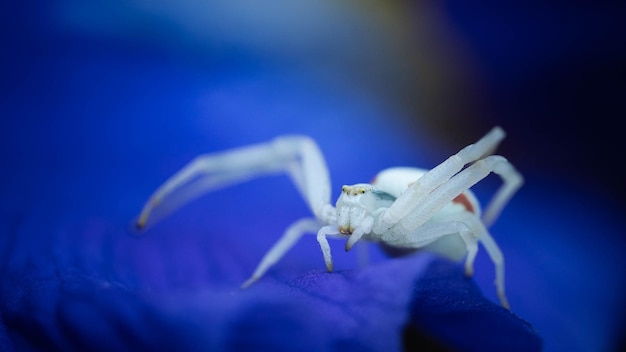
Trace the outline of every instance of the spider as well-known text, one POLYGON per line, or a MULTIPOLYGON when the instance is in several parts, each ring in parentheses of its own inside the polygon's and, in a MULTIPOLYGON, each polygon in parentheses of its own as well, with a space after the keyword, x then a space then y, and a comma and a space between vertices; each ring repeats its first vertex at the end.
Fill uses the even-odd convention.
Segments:
POLYGON ((360 240, 378 242, 386 248, 412 250, 427 247, 445 237, 460 236, 466 248, 464 268, 467 276, 473 276, 473 265, 478 249, 478 241, 483 245, 495 266, 495 283, 498 297, 502 306, 509 308, 504 281, 504 256, 487 229, 494 222, 510 199, 523 183, 523 178, 504 157, 491 154, 506 135, 501 128, 495 127, 477 142, 469 145, 430 170, 405 167, 396 167, 381 171, 370 184, 344 185, 335 206, 331 204, 331 190, 329 172, 324 158, 317 144, 310 137, 295 135, 281 136, 269 142, 212 154, 199 156, 170 178, 155 191, 144 206, 137 222, 138 229, 146 227, 150 216, 152 221, 170 211, 209 191, 265 174, 284 172, 288 173, 315 217, 300 219, 287 228, 283 235, 264 256, 249 279, 241 285, 246 288, 258 280, 306 233, 316 233, 327 270, 333 271, 333 263, 328 238, 347 240, 344 249, 349 250, 360 240), (470 188, 492 172, 501 176, 503 184, 496 193, 482 216, 480 207, 470 188))

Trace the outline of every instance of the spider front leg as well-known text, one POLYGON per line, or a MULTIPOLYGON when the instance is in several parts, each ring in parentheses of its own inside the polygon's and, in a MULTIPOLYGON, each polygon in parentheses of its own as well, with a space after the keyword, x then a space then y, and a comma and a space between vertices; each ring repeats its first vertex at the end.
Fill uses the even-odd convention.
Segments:
POLYGON ((290 226, 276 244, 266 253, 250 278, 241 285, 241 288, 246 288, 262 277, 270 267, 280 260, 288 250, 292 248, 295 244, 305 233, 316 232, 320 225, 315 219, 301 219, 290 226))
POLYGON ((339 233, 336 225, 323 226, 322 228, 319 228, 319 222, 313 219, 301 219, 290 226, 278 242, 266 253, 250 278, 240 286, 246 288, 262 277, 272 265, 282 258, 282 257, 304 234, 314 232, 319 229, 317 232, 317 240, 322 251, 326 267, 329 272, 333 272, 333 262, 330 247, 327 238, 343 238, 346 236, 339 233))
POLYGON ((263 175, 287 172, 304 198, 316 218, 324 222, 331 219, 334 213, 330 204, 330 179, 325 161, 316 143, 308 137, 300 136, 287 136, 277 138, 270 142, 213 154, 199 156, 171 177, 156 190, 144 206, 137 222, 137 227, 141 229, 152 220, 153 222, 200 196, 213 190, 263 175))
POLYGON ((345 236, 340 233, 336 225, 328 225, 330 226, 325 226, 320 229, 317 234, 317 240, 319 244, 323 254, 325 264, 328 271, 331 272, 333 271, 333 264, 330 246, 327 239, 328 237, 335 238, 342 238, 345 236))

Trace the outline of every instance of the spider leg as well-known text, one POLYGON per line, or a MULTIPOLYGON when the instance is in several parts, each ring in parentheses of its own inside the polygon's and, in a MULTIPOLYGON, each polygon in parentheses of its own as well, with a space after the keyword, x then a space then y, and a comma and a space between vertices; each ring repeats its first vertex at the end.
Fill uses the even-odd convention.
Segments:
POLYGON ((467 212, 463 212, 450 216, 448 220, 427 223, 413 231, 409 235, 388 244, 406 248, 420 248, 428 245, 445 236, 453 234, 459 234, 463 240, 467 249, 467 253, 465 261, 465 274, 470 277, 473 273, 473 264, 478 251, 478 240, 482 243, 491 259, 494 264, 495 270, 495 283, 498 297, 502 306, 509 309, 509 304, 505 294, 505 275, 504 258, 498 246, 480 220, 472 214, 467 212))
POLYGON ((414 208, 424 200, 434 190, 441 185, 447 182, 452 177, 460 171, 468 164, 480 159, 491 153, 495 149, 505 136, 504 131, 499 127, 495 127, 477 142, 469 145, 462 149, 460 151, 429 171, 417 180, 392 204, 382 216, 380 225, 382 228, 377 232, 382 232, 385 227, 389 228, 397 223, 409 214, 414 212, 414 208))
POLYGON ((199 156, 171 177, 154 192, 144 206, 137 222, 137 228, 143 228, 150 220, 155 221, 169 212, 210 191, 259 176, 284 172, 290 176, 316 218, 326 223, 333 219, 333 208, 330 204, 330 180, 328 170, 323 156, 315 142, 309 138, 301 136, 286 136, 277 138, 269 142, 218 153, 199 156))
POLYGON ((504 257, 498 245, 488 231, 486 231, 479 235, 479 239, 494 264, 496 273, 495 283, 499 299, 502 305, 508 309, 510 308, 505 292, 505 286, 504 284, 505 276, 504 257))
POLYGON ((385 241, 386 244, 400 248, 412 248, 416 249, 425 247, 443 237, 452 234, 459 234, 465 245, 467 252, 465 263, 465 272, 466 276, 473 276, 473 264, 478 251, 477 240, 474 234, 480 232, 480 228, 473 228, 468 225, 467 222, 463 222, 458 219, 447 219, 443 221, 430 222, 420 227, 406 235, 391 241, 389 240, 385 241))
POLYGON ((488 229, 493 224, 512 197, 524 183, 523 177, 514 167, 502 167, 499 174, 503 181, 503 184, 493 197, 486 207, 482 217, 482 221, 488 229))
POLYGON ((272 266, 283 257, 286 252, 293 247, 298 240, 306 233, 315 233, 320 226, 319 222, 314 219, 305 218, 298 221, 289 226, 283 235, 264 256, 258 265, 251 277, 242 284, 241 289, 246 288, 255 282, 263 276, 271 266, 272 266))
POLYGON ((358 241, 366 234, 371 232, 372 227, 374 223, 374 219, 371 217, 366 217, 363 221, 360 226, 356 228, 354 232, 350 235, 344 249, 348 252, 354 245, 358 241))
POLYGON ((346 236, 341 235, 336 225, 328 225, 330 226, 325 226, 320 229, 317 234, 317 240, 319 244, 323 254, 326 267, 329 272, 333 272, 333 264, 330 246, 327 239, 328 237, 335 238, 343 238, 346 236))

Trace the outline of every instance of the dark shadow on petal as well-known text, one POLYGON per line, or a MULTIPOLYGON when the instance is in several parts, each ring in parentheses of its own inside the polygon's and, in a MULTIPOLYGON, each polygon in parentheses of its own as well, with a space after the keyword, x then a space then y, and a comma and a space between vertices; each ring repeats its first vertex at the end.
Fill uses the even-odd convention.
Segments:
MULTIPOLYGON (((406 350, 421 350, 422 346, 417 344, 424 344, 429 347, 431 342, 419 335, 424 334, 448 346, 453 350, 472 351, 540 351, 542 347, 542 340, 532 326, 508 310, 486 299, 472 279, 466 278, 460 265, 440 258, 432 262, 423 277, 418 280, 411 307, 410 319, 405 329, 404 341, 406 350)), ((439 346, 435 345, 435 350, 441 350, 439 346)))
POLYGON ((405 351, 421 351, 444 352, 454 351, 424 332, 418 327, 410 323, 404 329, 402 338, 405 351))

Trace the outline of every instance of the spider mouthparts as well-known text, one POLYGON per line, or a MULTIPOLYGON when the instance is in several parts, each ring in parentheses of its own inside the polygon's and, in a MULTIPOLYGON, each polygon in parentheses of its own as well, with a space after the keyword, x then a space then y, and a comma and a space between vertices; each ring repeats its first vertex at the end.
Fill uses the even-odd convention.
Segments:
POLYGON ((354 229, 355 228, 349 227, 340 226, 339 228, 339 232, 344 235, 351 235, 353 233, 354 229))

